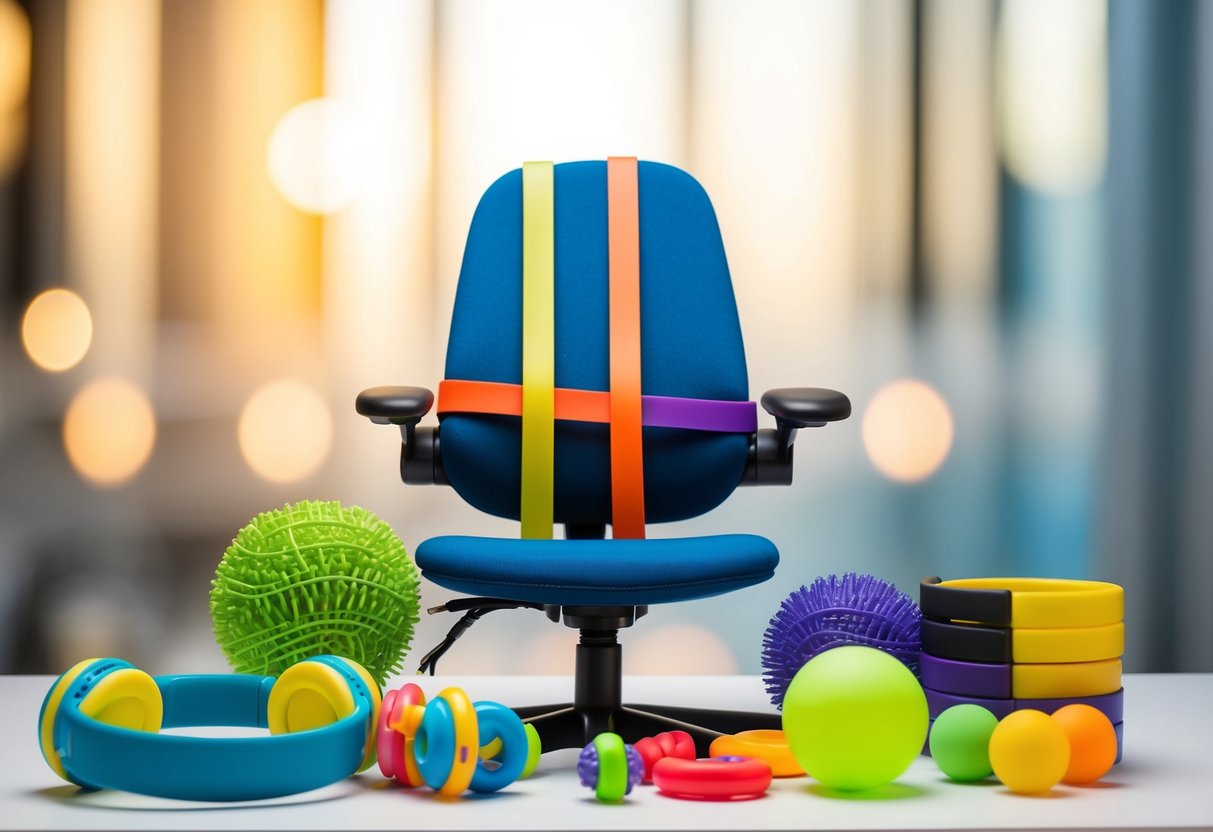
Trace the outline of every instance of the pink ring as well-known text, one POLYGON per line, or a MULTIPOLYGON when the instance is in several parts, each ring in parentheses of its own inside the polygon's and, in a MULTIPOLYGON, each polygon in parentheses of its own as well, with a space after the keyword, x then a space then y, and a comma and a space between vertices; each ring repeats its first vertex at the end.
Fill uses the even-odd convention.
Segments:
POLYGON ((386 778, 393 778, 403 766, 404 736, 391 728, 392 716, 400 691, 395 689, 385 692, 379 714, 377 730, 377 756, 379 769, 386 778))

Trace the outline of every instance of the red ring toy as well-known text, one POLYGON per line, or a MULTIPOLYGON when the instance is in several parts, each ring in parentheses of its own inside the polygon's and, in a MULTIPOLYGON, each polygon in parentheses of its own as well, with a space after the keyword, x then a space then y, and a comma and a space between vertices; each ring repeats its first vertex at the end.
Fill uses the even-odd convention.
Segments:
POLYGON ((660 733, 652 737, 646 737, 632 744, 644 762, 644 782, 651 782, 653 769, 657 761, 665 757, 671 757, 692 760, 696 757, 694 741, 690 734, 681 730, 660 733))
POLYGON ((394 777, 404 785, 412 787, 421 786, 423 782, 412 757, 412 737, 395 727, 403 720, 406 709, 412 706, 424 706, 426 700, 422 688, 410 682, 401 688, 386 691, 379 715, 377 739, 379 768, 386 778, 394 777))
POLYGON ((756 798, 762 796, 770 786, 772 775, 770 766, 761 759, 730 756, 690 760, 674 757, 661 758, 653 767, 653 781, 661 792, 673 797, 691 799, 717 799, 756 798))

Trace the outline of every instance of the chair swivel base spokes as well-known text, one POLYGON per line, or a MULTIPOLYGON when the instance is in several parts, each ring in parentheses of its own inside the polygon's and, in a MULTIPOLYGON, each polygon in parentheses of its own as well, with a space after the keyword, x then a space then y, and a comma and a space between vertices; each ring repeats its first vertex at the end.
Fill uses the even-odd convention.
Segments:
POLYGON ((576 654, 573 702, 513 708, 525 721, 534 725, 540 736, 544 750, 582 747, 600 733, 609 731, 620 734, 627 743, 665 731, 684 730, 694 738, 698 755, 707 757, 709 744, 718 736, 753 729, 779 729, 781 724, 780 714, 692 708, 678 706, 627 704, 622 703, 622 647, 618 642, 618 629, 631 623, 645 611, 645 607, 547 607, 548 616, 578 629, 581 635, 576 654))

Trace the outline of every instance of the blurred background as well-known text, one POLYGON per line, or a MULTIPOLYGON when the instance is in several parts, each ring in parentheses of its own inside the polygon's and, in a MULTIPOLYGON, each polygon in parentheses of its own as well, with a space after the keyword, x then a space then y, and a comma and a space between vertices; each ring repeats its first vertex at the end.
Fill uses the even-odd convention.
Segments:
MULTIPOLYGON (((1128 670, 1213 670, 1213 2, 1189 0, 827 0, 671 0, 490 2, 478 0, 0 0, 0 672, 57 673, 86 655, 120 655, 155 673, 223 670, 206 607, 214 567, 237 530, 258 512, 303 498, 338 499, 377 511, 412 549, 435 533, 517 535, 517 525, 477 514, 448 489, 404 488, 397 476, 399 434, 355 416, 354 395, 371 384, 437 385, 466 229, 479 195, 500 174, 528 160, 636 155, 685 167, 705 185, 718 211, 746 337, 752 397, 773 386, 829 386, 850 394, 853 419, 800 437, 792 488, 742 490, 709 516, 652 530, 658 537, 745 531, 769 535, 784 557, 775 580, 722 598, 660 607, 623 637, 627 673, 758 673, 761 634, 784 595, 817 575, 858 569, 888 578, 916 598, 921 576, 1036 575, 1114 580, 1127 588, 1128 670)), ((520 610, 473 629, 443 661, 444 673, 571 673, 575 632, 520 610)), ((455 622, 440 616, 422 620, 405 670, 455 622)), ((423 583, 423 606, 447 600, 446 590, 423 583)))

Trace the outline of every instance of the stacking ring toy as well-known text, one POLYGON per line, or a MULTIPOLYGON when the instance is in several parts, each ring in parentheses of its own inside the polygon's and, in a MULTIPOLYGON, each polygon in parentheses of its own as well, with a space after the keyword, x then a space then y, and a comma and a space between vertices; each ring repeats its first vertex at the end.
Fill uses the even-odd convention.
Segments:
POLYGON ((998 663, 1068 663, 1101 661, 1120 657, 1124 652, 1124 622, 1086 627, 1062 628, 1013 628, 957 623, 924 617, 921 622, 922 650, 929 654, 943 658, 961 661, 998 663))
POLYGON ((709 753, 711 757, 744 757, 760 759, 769 764, 773 777, 786 777, 803 776, 805 772, 793 755, 783 730, 747 730, 733 735, 720 736, 711 743, 709 753))
POLYGON ((379 718, 377 739, 379 768, 385 777, 394 777, 405 786, 418 787, 424 783, 413 755, 415 738, 424 712, 425 695, 419 686, 409 683, 402 688, 388 691, 384 696, 379 718))
POLYGON ((658 760, 668 756, 686 759, 696 759, 696 751, 693 738, 685 731, 678 730, 663 732, 651 737, 642 738, 633 745, 644 762, 643 782, 651 782, 653 767, 658 760))
POLYGON ((500 742, 500 751, 490 758, 499 764, 496 769, 490 769, 480 762, 478 755, 473 757, 476 762, 470 784, 472 790, 481 793, 494 792, 512 783, 522 775, 530 757, 528 735, 521 720, 514 711, 496 702, 482 701, 474 704, 480 740, 486 744, 496 741, 500 742))
POLYGON ((598 800, 604 802, 618 802, 642 780, 644 764, 638 752, 631 745, 626 745, 617 733, 603 732, 584 747, 579 757, 578 768, 581 784, 594 789, 598 800))
POLYGON ((447 688, 427 705, 414 741, 413 755, 422 778, 429 787, 446 797, 454 797, 467 790, 470 785, 479 761, 479 732, 476 711, 466 694, 459 688, 447 688))
POLYGON ((654 766, 653 780, 658 789, 669 796, 686 799, 715 799, 722 800, 756 798, 764 794, 771 783, 772 769, 763 759, 734 756, 720 756, 707 759, 688 760, 672 757, 663 758, 654 766))
POLYGON ((518 779, 526 779, 534 773, 539 763, 542 751, 541 739, 535 726, 528 722, 524 726, 528 742, 528 752, 526 762, 518 779))

